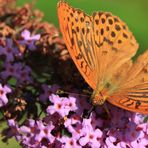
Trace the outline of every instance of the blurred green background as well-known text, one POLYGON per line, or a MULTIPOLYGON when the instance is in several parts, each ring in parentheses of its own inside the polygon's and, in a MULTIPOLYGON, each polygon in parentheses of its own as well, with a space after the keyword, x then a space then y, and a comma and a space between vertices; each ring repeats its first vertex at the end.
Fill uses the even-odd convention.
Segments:
MULTIPOLYGON (((95 11, 106 11, 111 12, 115 15, 119 16, 122 20, 126 22, 126 23, 130 29, 134 34, 140 46, 140 49, 138 53, 142 52, 146 49, 148 49, 148 38, 147 40, 148 34, 148 0, 67 0, 67 2, 73 6, 81 9, 85 11, 86 13, 91 14, 95 11)), ((41 10, 45 14, 44 19, 44 21, 47 21, 53 24, 58 27, 58 21, 57 16, 56 7, 58 0, 36 0, 35 8, 37 8, 41 10)), ((0 143, 0 148, 15 148, 19 147, 15 140, 11 140, 9 144, 7 145, 1 142, 0 143)), ((32 0, 18 0, 17 5, 22 5, 28 2, 32 2, 32 0)), ((2 129, 2 124, 1 127, 2 129)))

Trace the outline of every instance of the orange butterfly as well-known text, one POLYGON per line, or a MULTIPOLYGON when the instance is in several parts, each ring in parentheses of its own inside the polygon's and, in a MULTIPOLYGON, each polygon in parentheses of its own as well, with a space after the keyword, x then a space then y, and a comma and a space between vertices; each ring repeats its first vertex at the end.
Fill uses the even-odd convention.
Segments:
POLYGON ((92 94, 91 98, 93 105, 102 105, 106 100, 115 105, 122 108, 135 112, 139 112, 144 114, 148 114, 148 49, 144 53, 138 57, 137 61, 132 62, 131 58, 136 54, 138 48, 138 44, 135 39, 133 35, 129 30, 126 24, 117 17, 107 12, 94 12, 91 17, 78 9, 73 8, 66 3, 62 1, 58 3, 58 14, 60 26, 61 31, 67 47, 70 54, 73 60, 79 71, 85 80, 94 90, 92 94))

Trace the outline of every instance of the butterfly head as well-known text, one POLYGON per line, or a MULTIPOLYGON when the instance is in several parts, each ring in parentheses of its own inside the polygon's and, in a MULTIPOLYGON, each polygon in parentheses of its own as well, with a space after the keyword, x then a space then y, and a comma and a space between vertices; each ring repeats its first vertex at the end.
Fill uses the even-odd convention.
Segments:
POLYGON ((91 98, 93 105, 96 105, 94 106, 99 105, 103 105, 105 101, 107 98, 107 97, 103 92, 95 90, 92 95, 91 98))

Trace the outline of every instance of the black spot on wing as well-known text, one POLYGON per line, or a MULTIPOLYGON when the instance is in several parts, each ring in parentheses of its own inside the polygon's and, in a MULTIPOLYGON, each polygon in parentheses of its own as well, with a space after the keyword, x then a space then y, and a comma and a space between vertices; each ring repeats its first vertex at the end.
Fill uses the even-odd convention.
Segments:
POLYGON ((136 109, 138 109, 141 104, 142 103, 138 100, 137 99, 135 106, 136 109))

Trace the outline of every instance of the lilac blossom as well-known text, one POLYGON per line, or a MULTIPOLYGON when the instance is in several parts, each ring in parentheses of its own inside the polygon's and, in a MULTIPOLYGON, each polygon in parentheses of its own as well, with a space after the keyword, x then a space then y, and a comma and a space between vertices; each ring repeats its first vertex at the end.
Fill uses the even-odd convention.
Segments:
POLYGON ((22 56, 20 52, 16 46, 14 46, 13 40, 9 38, 6 39, 6 44, 3 48, 3 46, 0 46, 0 56, 3 56, 1 55, 5 56, 5 62, 10 62, 14 61, 15 57, 21 57, 22 56))
POLYGON ((17 62, 19 63, 10 64, 12 63, 6 63, 3 65, 4 69, 0 74, 0 75, 4 80, 10 77, 16 78, 18 80, 17 83, 22 84, 26 82, 32 83, 33 81, 31 77, 31 68, 29 66, 25 65, 22 65, 24 64, 17 62))
POLYGON ((91 118, 89 119, 84 119, 82 123, 83 129, 82 127, 81 131, 83 134, 83 138, 82 136, 79 140, 79 142, 81 146, 85 146, 87 144, 91 146, 92 147, 96 146, 96 144, 99 148, 101 144, 100 140, 102 137, 103 133, 100 129, 96 129, 94 130, 92 125, 91 122, 91 118))
POLYGON ((36 122, 38 129, 39 127, 40 133, 38 134, 36 134, 35 140, 40 141, 44 138, 47 138, 48 139, 50 143, 54 143, 52 142, 56 139, 55 138, 54 136, 52 136, 51 132, 54 128, 53 124, 51 123, 53 122, 47 123, 49 124, 45 126, 42 121, 38 121, 36 122))
POLYGON ((21 63, 17 63, 13 64, 9 63, 6 63, 3 65, 4 69, 0 74, 2 78, 3 79, 7 79, 9 77, 17 77, 19 70, 20 72, 21 67, 21 63))
POLYGON ((21 35, 26 41, 35 40, 39 40, 40 38, 40 34, 37 34, 33 36, 32 37, 30 31, 25 29, 21 34, 21 35))
POLYGON ((30 119, 28 122, 28 126, 22 125, 24 126, 18 127, 18 125, 14 123, 16 122, 14 120, 10 120, 9 119, 8 124, 12 130, 15 129, 15 133, 17 139, 21 141, 23 145, 31 147, 38 147, 42 146, 42 142, 45 138, 48 142, 48 144, 54 142, 55 138, 51 133, 51 132, 54 128, 54 125, 53 127, 52 122, 49 122, 48 125, 44 125, 44 124, 41 120, 37 121, 30 119), (16 134, 17 133, 20 133, 20 135, 18 138, 18 134, 16 134))
POLYGON ((74 111, 77 110, 76 101, 76 99, 72 97, 67 98, 63 97, 59 97, 56 95, 51 95, 49 98, 49 100, 54 104, 49 106, 48 105, 47 111, 49 114, 53 114, 53 113, 57 112, 63 117, 67 116, 70 111, 74 111))
POLYGON ((20 84, 25 83, 23 82, 27 82, 32 83, 33 81, 31 75, 32 70, 31 69, 29 66, 26 65, 22 67, 21 70, 19 70, 16 77, 20 84))
POLYGON ((6 95, 11 92, 11 89, 6 85, 2 86, 0 83, 0 107, 1 107, 7 104, 8 103, 8 99, 6 95))
POLYGON ((83 137, 83 133, 81 132, 82 126, 81 122, 82 118, 80 116, 76 115, 72 115, 71 117, 65 119, 64 125, 66 129, 67 128, 70 133, 71 133, 73 138, 78 140, 82 135, 83 137))
POLYGON ((60 141, 63 145, 61 146, 64 148, 80 148, 82 147, 78 144, 76 139, 75 138, 71 138, 66 136, 63 136, 60 140, 60 141))
POLYGON ((29 30, 24 30, 21 34, 21 35, 23 38, 23 40, 19 40, 19 44, 23 45, 27 47, 28 47, 28 49, 32 51, 36 50, 35 42, 40 39, 40 34, 38 34, 31 36, 31 34, 29 30))

